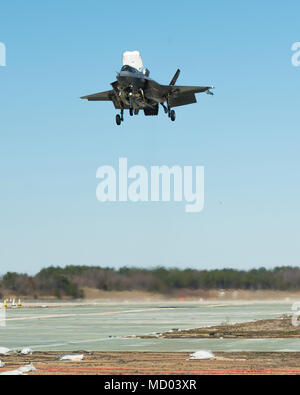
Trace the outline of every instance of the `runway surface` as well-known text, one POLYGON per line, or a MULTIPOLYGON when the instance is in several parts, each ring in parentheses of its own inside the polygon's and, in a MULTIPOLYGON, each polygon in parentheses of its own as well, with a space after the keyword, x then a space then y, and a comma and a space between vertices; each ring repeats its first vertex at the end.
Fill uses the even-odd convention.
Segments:
POLYGON ((36 351, 115 351, 190 352, 200 349, 207 349, 215 351, 300 351, 300 340, 286 339, 255 339, 251 340, 239 339, 140 339, 136 336, 151 334, 175 329, 187 329, 220 324, 225 322, 232 323, 278 317, 283 314, 291 314, 291 303, 195 303, 183 303, 119 304, 63 305, 56 307, 39 307, 10 310, 6 311, 6 327, 0 327, 0 347, 15 349, 29 347, 36 351))

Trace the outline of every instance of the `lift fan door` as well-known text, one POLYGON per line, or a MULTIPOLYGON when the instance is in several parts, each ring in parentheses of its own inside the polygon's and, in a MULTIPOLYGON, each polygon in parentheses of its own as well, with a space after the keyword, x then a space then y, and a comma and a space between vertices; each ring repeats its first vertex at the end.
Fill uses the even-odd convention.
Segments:
POLYGON ((126 51, 124 52, 123 53, 122 60, 123 66, 127 65, 132 67, 136 69, 141 72, 142 72, 143 68, 143 63, 141 55, 139 51, 126 51))

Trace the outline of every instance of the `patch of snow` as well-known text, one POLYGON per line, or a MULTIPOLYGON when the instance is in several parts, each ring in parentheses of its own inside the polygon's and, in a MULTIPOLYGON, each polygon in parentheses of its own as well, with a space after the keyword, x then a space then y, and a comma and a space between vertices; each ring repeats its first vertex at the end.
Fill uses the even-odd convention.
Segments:
POLYGON ((26 365, 18 369, 19 371, 23 373, 27 373, 31 372, 36 371, 36 369, 33 364, 28 364, 30 365, 26 365))
POLYGON ((4 347, 0 347, 0 355, 9 355, 7 354, 11 351, 9 349, 4 347))
POLYGON ((20 353, 23 355, 31 355, 33 354, 33 350, 32 350, 29 348, 23 348, 20 353))
POLYGON ((215 358, 214 354, 210 351, 200 350, 202 351, 196 351, 195 353, 191 354, 190 355, 190 360, 200 360, 209 359, 213 359, 215 358))
POLYGON ((60 358, 60 360, 66 360, 75 361, 79 361, 83 360, 84 356, 85 355, 82 354, 78 355, 65 355, 60 358))

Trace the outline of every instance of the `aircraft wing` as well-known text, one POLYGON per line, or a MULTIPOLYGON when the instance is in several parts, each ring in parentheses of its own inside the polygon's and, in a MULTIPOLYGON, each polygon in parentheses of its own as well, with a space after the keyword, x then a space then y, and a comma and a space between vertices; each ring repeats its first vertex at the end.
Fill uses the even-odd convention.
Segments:
POLYGON ((210 86, 173 86, 169 85, 164 87, 170 95, 171 94, 175 93, 180 94, 195 93, 193 94, 206 92, 211 89, 214 89, 214 87, 210 86))
POLYGON ((176 107, 185 105, 195 103, 197 102, 195 94, 200 93, 206 92, 212 94, 211 89, 215 88, 211 86, 175 86, 169 85, 167 86, 162 86, 165 95, 168 99, 170 107, 176 107))
POLYGON ((82 99, 86 99, 89 101, 113 101, 114 95, 114 90, 109 90, 111 91, 107 91, 94 94, 82 97, 80 98, 82 99))

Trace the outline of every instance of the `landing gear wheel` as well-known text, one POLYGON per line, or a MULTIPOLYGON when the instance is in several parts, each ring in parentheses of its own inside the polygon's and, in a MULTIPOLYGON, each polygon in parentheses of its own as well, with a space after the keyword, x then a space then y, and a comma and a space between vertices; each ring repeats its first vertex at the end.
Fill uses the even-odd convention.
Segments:
POLYGON ((131 117, 132 115, 133 117, 134 110, 133 112, 133 108, 130 108, 129 112, 131 117))
POLYGON ((176 118, 176 114, 174 110, 171 110, 170 115, 171 121, 173 121, 174 122, 176 118))
POLYGON ((121 121, 121 117, 118 113, 116 116, 116 123, 119 127, 121 125, 122 119, 121 121))

